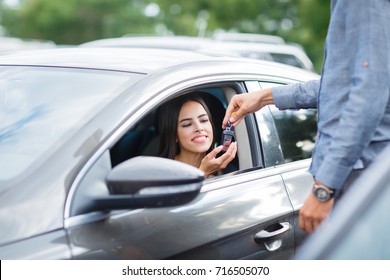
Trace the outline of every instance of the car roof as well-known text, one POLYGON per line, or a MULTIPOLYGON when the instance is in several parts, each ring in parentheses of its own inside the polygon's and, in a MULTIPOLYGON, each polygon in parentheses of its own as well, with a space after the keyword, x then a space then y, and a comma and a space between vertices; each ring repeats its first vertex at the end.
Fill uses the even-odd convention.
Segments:
POLYGON ((178 64, 201 59, 201 58, 212 57, 203 54, 199 54, 187 51, 174 50, 166 50, 130 48, 86 48, 73 47, 69 48, 63 48, 20 52, 16 54, 2 56, 0 65, 10 65, 51 66, 69 67, 90 68, 135 72, 148 73, 159 68, 167 67, 171 65, 178 64))
POLYGON ((203 67, 207 65, 217 67, 222 63, 236 65, 237 72, 248 73, 246 67, 250 66, 258 72, 259 71, 265 74, 279 72, 288 71, 294 77, 294 73, 301 76, 304 70, 273 62, 250 59, 239 57, 221 57, 189 51, 160 49, 140 48, 83 48, 76 47, 72 48, 62 48, 28 51, 2 56, 0 65, 48 66, 99 69, 118 71, 124 71, 148 74, 161 69, 184 66, 191 68, 192 64, 201 62, 203 67))

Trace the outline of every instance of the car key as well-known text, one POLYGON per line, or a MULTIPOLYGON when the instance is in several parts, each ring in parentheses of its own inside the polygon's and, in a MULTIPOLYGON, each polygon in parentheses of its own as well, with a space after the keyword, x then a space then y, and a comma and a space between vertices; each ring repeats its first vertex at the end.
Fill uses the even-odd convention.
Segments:
POLYGON ((223 130, 221 143, 223 146, 222 152, 226 152, 230 145, 233 141, 234 137, 234 127, 229 121, 225 129, 223 130))

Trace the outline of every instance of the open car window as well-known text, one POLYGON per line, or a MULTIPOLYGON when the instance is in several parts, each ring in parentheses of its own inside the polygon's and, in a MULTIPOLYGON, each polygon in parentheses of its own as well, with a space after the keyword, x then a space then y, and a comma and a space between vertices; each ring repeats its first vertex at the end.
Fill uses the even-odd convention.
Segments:
MULTIPOLYGON (((126 160, 138 156, 159 156, 160 136, 158 121, 161 105, 158 107, 152 108, 147 115, 146 115, 126 133, 121 138, 110 150, 111 162, 113 167, 126 160)), ((236 93, 233 89, 229 89, 217 87, 203 88, 195 91, 201 91, 203 95, 202 96, 209 108, 213 120, 215 133, 214 134, 214 148, 221 144, 222 128, 222 122, 228 102, 228 96, 236 93), (229 91, 233 91, 235 93, 229 93, 229 91)), ((238 151, 236 157, 222 173, 222 174, 240 170, 238 151)), ((183 94, 188 94, 194 91, 190 91, 183 94)))

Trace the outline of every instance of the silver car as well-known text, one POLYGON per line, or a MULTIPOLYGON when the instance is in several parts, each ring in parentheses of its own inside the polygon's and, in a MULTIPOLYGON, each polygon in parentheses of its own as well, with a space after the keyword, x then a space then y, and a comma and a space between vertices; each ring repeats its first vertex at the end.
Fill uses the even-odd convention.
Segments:
POLYGON ((156 112, 163 103, 175 97, 196 90, 203 91, 212 109, 214 121, 219 129, 227 105, 232 96, 262 88, 319 78, 315 74, 284 65, 241 58, 219 58, 190 52, 148 49, 64 48, 22 53, 2 57, 0 66, 0 259, 289 259, 306 236, 297 226, 297 214, 312 185, 312 177, 307 173, 316 131, 316 112, 311 110, 281 111, 269 106, 249 116, 236 128, 237 156, 224 174, 206 179, 199 170, 176 161, 157 157, 158 133, 156 112))

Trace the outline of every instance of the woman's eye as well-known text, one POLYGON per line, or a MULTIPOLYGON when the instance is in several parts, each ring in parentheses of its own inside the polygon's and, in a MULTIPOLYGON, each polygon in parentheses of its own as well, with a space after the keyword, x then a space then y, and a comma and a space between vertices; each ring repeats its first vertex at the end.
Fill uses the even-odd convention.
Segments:
POLYGON ((201 119, 200 121, 201 123, 205 123, 209 121, 209 119, 201 119))
POLYGON ((182 127, 187 127, 191 126, 191 123, 182 123, 182 127))

